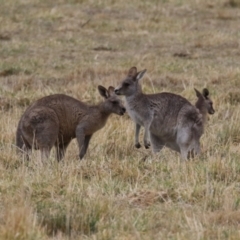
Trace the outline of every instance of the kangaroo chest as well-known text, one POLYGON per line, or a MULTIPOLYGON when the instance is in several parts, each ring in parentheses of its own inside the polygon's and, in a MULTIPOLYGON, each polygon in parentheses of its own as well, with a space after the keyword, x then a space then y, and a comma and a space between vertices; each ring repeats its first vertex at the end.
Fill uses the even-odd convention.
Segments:
POLYGON ((140 112, 142 111, 139 111, 138 107, 129 105, 130 104, 126 104, 126 109, 128 113, 128 114, 133 121, 138 124, 142 126, 144 126, 144 119, 145 119, 142 113, 140 112))
POLYGON ((98 117, 95 117, 97 118, 88 121, 85 126, 85 130, 87 134, 91 134, 99 130, 104 127, 104 126, 106 123, 107 119, 102 119, 98 117))

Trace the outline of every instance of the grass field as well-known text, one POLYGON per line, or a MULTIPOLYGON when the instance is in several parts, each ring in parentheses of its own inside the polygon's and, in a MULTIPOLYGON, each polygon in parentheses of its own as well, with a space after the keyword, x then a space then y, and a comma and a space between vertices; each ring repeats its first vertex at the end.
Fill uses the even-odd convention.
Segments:
POLYGON ((0 0, 0 149, 0 239, 6 240, 15 239, 163 239, 240 239, 240 45, 240 0, 234 0, 101 0, 0 0), (131 66, 137 66, 139 70, 146 68, 147 72, 142 82, 144 92, 149 93, 168 91, 182 95, 194 103, 196 99, 194 87, 200 90, 205 87, 209 89, 216 113, 209 118, 204 135, 201 139, 202 155, 194 160, 183 162, 178 154, 165 148, 158 155, 153 155, 150 150, 134 148, 134 125, 128 116, 111 116, 106 126, 94 135, 87 154, 83 161, 78 161, 78 148, 75 140, 70 144, 64 161, 56 163, 53 150, 50 158, 43 166, 39 164, 37 151, 33 153, 31 161, 25 163, 15 152, 15 137, 16 127, 20 117, 29 104, 40 97, 55 93, 64 93, 89 103, 96 103, 102 100, 97 90, 97 85, 116 86, 125 76, 131 66))

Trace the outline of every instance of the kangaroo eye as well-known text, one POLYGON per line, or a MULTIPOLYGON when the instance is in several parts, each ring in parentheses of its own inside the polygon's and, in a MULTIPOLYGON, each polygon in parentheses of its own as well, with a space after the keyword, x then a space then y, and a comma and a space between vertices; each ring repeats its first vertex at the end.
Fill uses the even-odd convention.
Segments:
POLYGON ((131 84, 127 83, 122 84, 126 87, 127 87, 131 84))
POLYGON ((112 101, 113 104, 118 104, 118 101, 112 101))

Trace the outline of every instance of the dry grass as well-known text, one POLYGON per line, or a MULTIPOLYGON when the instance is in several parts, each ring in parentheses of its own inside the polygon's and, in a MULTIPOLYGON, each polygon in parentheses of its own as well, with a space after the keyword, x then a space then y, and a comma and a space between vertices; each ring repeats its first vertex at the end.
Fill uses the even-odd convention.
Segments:
POLYGON ((6 1, 0 0, 0 83, 0 149, 0 239, 174 239, 239 239, 240 211, 240 109, 239 105, 240 69, 240 37, 239 33, 240 19, 240 2, 236 0, 207 0, 203 1, 189 0, 148 1, 82 0, 58 0, 54 1, 42 0, 6 1), (80 162, 77 157, 78 151, 75 140, 70 144, 65 160, 58 164, 54 159, 54 153, 44 167, 38 164, 36 152, 30 162, 23 162, 15 153, 15 134, 18 121, 25 108, 35 99, 54 93, 65 93, 87 102, 96 103, 101 99, 96 90, 98 84, 115 86, 125 75, 127 70, 135 65, 140 69, 147 68, 148 72, 142 83, 145 92, 171 91, 183 95, 193 102, 196 100, 193 88, 201 89, 207 86, 210 90, 216 112, 209 120, 206 132, 202 139, 203 154, 196 161, 180 162, 179 155, 167 149, 155 156, 148 149, 134 149, 133 138, 134 133, 133 124, 127 115, 123 117, 112 116, 106 127, 94 135, 86 158, 80 162))

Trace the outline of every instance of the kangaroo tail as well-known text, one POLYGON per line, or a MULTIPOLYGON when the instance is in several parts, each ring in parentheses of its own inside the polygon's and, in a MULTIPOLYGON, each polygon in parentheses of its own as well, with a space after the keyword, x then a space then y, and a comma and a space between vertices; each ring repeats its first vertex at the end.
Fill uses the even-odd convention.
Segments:
POLYGON ((17 129, 16 140, 16 146, 21 149, 22 148, 24 144, 23 140, 21 136, 21 130, 19 129, 17 129))
POLYGON ((17 151, 18 153, 20 149, 20 151, 23 150, 25 144, 23 138, 21 130, 19 126, 18 126, 16 134, 16 141, 17 151))

